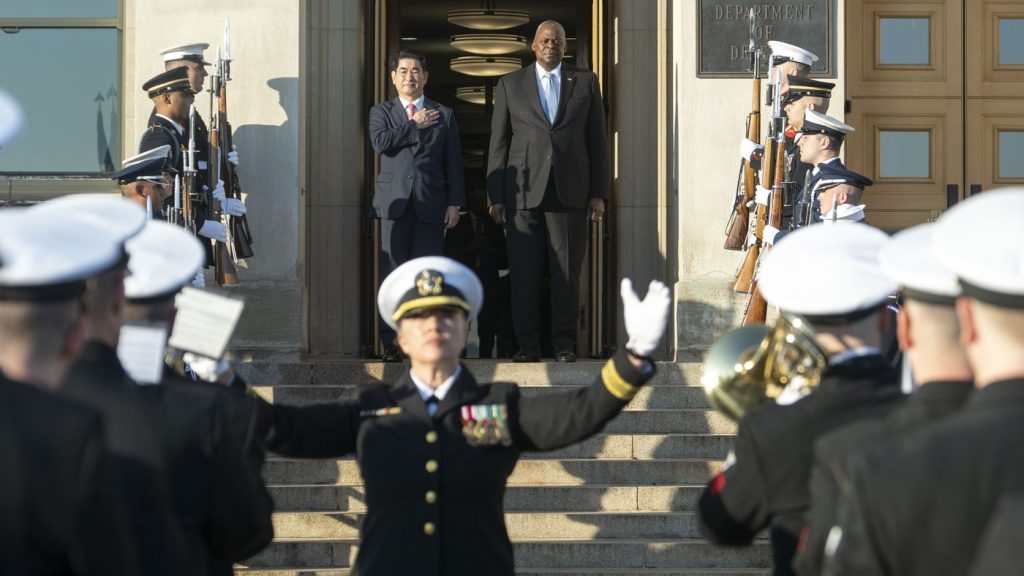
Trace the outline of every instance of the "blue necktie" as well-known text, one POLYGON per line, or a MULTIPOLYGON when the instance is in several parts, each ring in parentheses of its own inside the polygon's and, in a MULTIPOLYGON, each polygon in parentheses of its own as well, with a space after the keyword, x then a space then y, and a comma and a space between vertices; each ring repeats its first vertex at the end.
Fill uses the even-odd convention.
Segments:
POLYGON ((439 399, 435 395, 431 395, 430 397, 425 400, 427 411, 429 416, 434 416, 438 409, 439 399))
POLYGON ((550 73, 549 73, 544 76, 545 80, 545 87, 546 111, 549 120, 553 125, 558 106, 558 88, 555 75, 550 73))

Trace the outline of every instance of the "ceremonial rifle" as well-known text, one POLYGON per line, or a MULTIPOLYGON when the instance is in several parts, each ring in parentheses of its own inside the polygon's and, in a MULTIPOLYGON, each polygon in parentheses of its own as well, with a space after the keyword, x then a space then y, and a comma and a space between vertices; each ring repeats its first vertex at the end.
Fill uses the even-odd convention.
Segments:
MULTIPOLYGON (((225 223, 226 237, 226 242, 214 241, 214 263, 216 283, 221 286, 226 285, 237 285, 239 281, 235 264, 229 252, 229 247, 232 243, 231 235, 230 218, 224 215, 229 221, 225 223)), ((222 156, 220 142, 220 134, 222 129, 220 115, 211 115, 209 135, 210 165, 208 170, 210 191, 218 186, 221 179, 222 156)), ((222 222, 221 204, 216 198, 211 198, 211 220, 222 222)), ((218 49, 218 57, 214 76, 211 85, 212 90, 216 90, 221 82, 221 61, 218 49)))
MULTIPOLYGON (((743 250, 749 229, 749 210, 748 205, 754 196, 758 182, 757 177, 758 163, 748 158, 743 158, 741 162, 740 175, 733 207, 726 229, 726 239, 724 245, 725 250, 743 250)), ((750 23, 749 48, 750 54, 750 68, 753 74, 753 92, 751 112, 747 115, 745 132, 747 139, 753 142, 760 142, 760 113, 761 81, 759 72, 761 51, 755 42, 756 24, 756 14, 752 7, 749 15, 750 23)))
POLYGON ((198 174, 198 170, 195 156, 197 152, 195 141, 196 114, 194 104, 189 111, 189 137, 183 165, 184 178, 181 193, 181 204, 180 208, 181 216, 181 225, 192 233, 196 232, 195 205, 201 192, 198 174))

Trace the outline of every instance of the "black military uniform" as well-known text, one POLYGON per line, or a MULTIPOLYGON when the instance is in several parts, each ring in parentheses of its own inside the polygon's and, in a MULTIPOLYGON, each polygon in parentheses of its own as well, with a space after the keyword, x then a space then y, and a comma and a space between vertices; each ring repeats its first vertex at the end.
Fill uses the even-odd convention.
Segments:
POLYGON ((748 545, 759 531, 770 526, 775 575, 792 574, 791 563, 809 503, 808 481, 814 440, 828 431, 874 413, 899 398, 898 378, 878 353, 847 359, 826 369, 818 388, 810 395, 791 405, 769 405, 752 412, 741 420, 734 450, 734 462, 712 480, 698 502, 698 524, 705 537, 718 544, 736 546, 748 545))
POLYGON ((66 400, 44 393, 33 386, 8 380, 0 372, 0 459, 4 464, 0 471, 0 508, 5 536, 0 542, 0 572, 7 574, 51 574, 93 576, 139 574, 133 549, 123 546, 128 541, 129 529, 110 471, 110 457, 103 447, 103 426, 100 416, 92 410, 66 400))
MULTIPOLYGON (((796 128, 791 124, 786 127, 786 148, 787 184, 785 200, 784 204, 786 208, 783 214, 783 228, 795 228, 803 225, 799 211, 799 200, 808 182, 808 175, 814 167, 809 164, 801 161, 798 147, 796 143, 796 128)), ((816 97, 830 99, 834 84, 791 74, 788 77, 788 90, 783 97, 782 104, 783 108, 792 103, 804 97, 816 97)), ((804 210, 812 208, 809 206, 804 210)))
POLYGON ((837 524, 837 512, 841 494, 849 479, 849 462, 856 455, 891 438, 897 438, 932 421, 945 417, 959 409, 967 399, 973 388, 971 381, 934 381, 921 387, 891 411, 887 416, 859 421, 824 435, 815 443, 813 464, 810 479, 811 506, 807 519, 806 535, 801 540, 801 549, 794 564, 798 575, 821 575, 826 541, 833 526, 837 524))
POLYGON ((272 504, 261 479, 248 465, 232 430, 227 408, 218 396, 196 388, 195 383, 181 381, 174 377, 165 377, 159 385, 141 387, 147 400, 146 415, 153 420, 158 439, 164 448, 177 513, 192 553, 210 576, 233 574, 232 564, 250 556, 265 547, 272 538, 271 509, 272 504))
POLYGON ((970 572, 970 576, 986 576, 1012 574, 1019 572, 1024 564, 1024 509, 1024 491, 1004 495, 984 534, 970 572))
POLYGON ((392 387, 380 386, 363 391, 358 401, 306 407, 270 406, 274 427, 269 443, 270 450, 293 457, 334 457, 356 453, 365 484, 367 512, 361 531, 361 542, 353 573, 362 576, 395 575, 513 575, 513 552, 504 521, 503 496, 507 479, 523 451, 553 450, 594 435, 621 410, 653 372, 636 368, 621 352, 605 365, 600 377, 588 389, 523 399, 516 384, 479 384, 464 366, 432 418, 408 374, 392 387))
POLYGON ((186 563, 185 544, 173 510, 162 452, 148 421, 143 414, 145 402, 138 387, 125 372, 114 349, 97 341, 87 343, 69 369, 59 394, 97 410, 103 417, 105 425, 104 446, 112 454, 112 469, 117 493, 124 505, 142 574, 177 576, 195 572, 195 567, 186 563))

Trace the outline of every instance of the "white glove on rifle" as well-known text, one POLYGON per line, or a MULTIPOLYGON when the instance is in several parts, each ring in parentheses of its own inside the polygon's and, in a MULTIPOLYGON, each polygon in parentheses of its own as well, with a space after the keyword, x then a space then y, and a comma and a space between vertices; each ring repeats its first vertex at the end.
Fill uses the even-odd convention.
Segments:
POLYGON ((226 244, 226 228, 221 222, 210 220, 205 220, 198 233, 200 235, 226 244))
POLYGON ((762 186, 758 185, 756 188, 755 197, 755 203, 767 206, 771 195, 771 189, 766 188, 762 186))
POLYGON ((227 198, 220 201, 221 203, 221 208, 224 213, 230 216, 242 216, 246 214, 247 209, 243 202, 237 199, 231 198, 227 198))
POLYGON ((202 269, 200 269, 193 278, 192 283, 193 287, 200 289, 205 288, 205 280, 202 269))
POLYGON ((239 159, 237 151, 237 146, 233 143, 231 150, 227 153, 226 157, 228 162, 230 162, 233 166, 237 167, 239 164, 239 159))
MULTIPOLYGON (((224 183, 222 180, 218 180, 218 184, 217 185, 210 194, 212 198, 218 201, 223 201, 225 197, 225 192, 224 183)), ((208 186, 204 188, 208 190, 208 186)))
POLYGON ((625 327, 628 337, 626 348, 636 356, 648 357, 658 348, 665 331, 670 310, 670 294, 668 286, 654 279, 650 284, 645 298, 641 301, 634 291, 631 279, 624 278, 621 283, 620 293, 623 305, 625 327))
POLYGON ((183 360, 195 375, 201 380, 209 382, 217 382, 224 374, 230 370, 230 365, 223 357, 217 360, 189 352, 184 354, 183 360))
POLYGON ((779 233, 779 229, 767 223, 764 227, 762 234, 762 242, 769 245, 773 245, 775 237, 779 233))
POLYGON ((751 140, 745 138, 741 139, 740 150, 740 156, 745 160, 750 161, 762 158, 764 151, 764 146, 757 143, 751 140))

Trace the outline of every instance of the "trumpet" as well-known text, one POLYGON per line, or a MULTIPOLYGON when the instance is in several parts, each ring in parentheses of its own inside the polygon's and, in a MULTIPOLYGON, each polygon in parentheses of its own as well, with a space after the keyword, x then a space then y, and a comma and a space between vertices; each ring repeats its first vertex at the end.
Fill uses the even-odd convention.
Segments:
POLYGON ((728 332, 711 347, 704 361, 701 382, 711 406, 737 421, 753 409, 770 401, 777 401, 782 396, 799 398, 814 391, 828 362, 827 355, 806 320, 796 315, 781 312, 774 326, 762 324, 739 327, 728 332))

